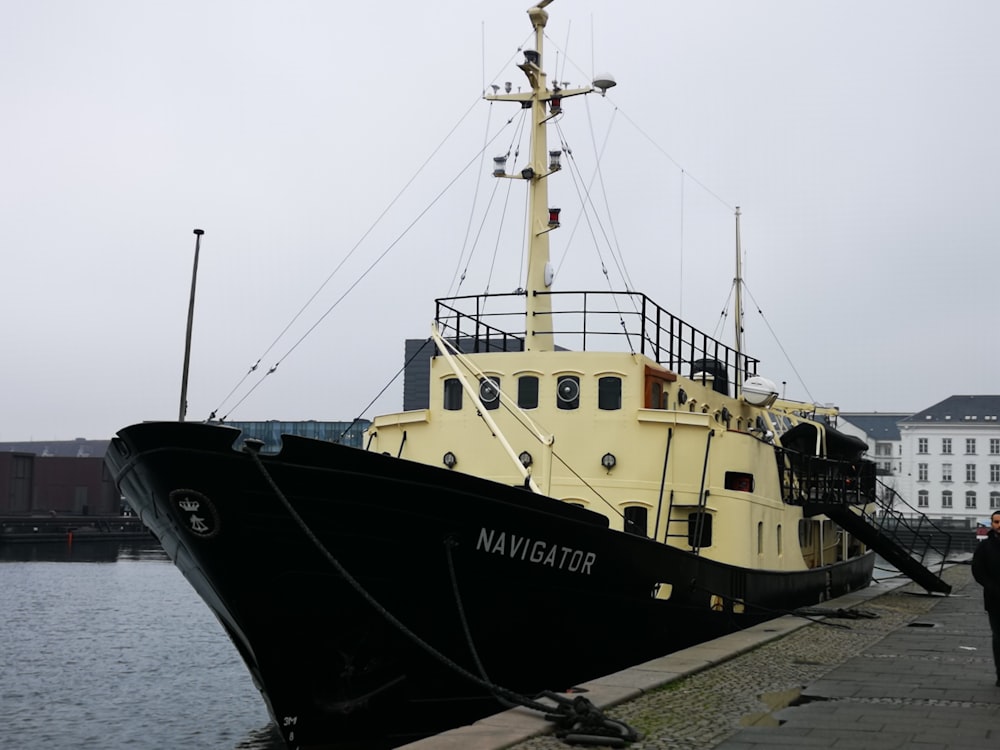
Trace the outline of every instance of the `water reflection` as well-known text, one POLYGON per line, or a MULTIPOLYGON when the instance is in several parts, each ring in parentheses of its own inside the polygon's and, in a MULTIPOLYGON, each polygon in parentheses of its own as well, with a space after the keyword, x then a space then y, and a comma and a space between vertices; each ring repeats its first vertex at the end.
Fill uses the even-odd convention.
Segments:
POLYGON ((167 560, 166 554, 154 539, 142 540, 116 541, 50 542, 28 543, 0 543, 0 562, 84 562, 109 563, 121 560, 167 560))
POLYGON ((235 746, 234 750, 285 750, 285 746, 276 727, 272 723, 267 726, 250 732, 239 744, 235 746))

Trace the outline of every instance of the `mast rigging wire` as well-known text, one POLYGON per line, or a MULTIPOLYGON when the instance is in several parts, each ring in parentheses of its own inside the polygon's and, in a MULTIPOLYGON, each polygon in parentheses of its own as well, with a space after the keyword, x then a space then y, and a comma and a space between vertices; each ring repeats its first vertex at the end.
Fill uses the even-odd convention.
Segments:
MULTIPOLYGON (((226 396, 210 414, 207 420, 211 421, 241 387, 248 377, 258 369, 261 362, 287 333, 290 329, 344 265, 376 227, 380 224, 383 219, 442 148, 451 138, 462 123, 475 108, 482 96, 476 98, 439 143, 431 152, 412 176, 402 187, 350 250, 325 279, 257 359, 226 396)), ((523 41, 514 54, 507 58, 500 70, 506 69, 521 50, 525 42, 523 41)), ((485 42, 483 48, 483 77, 485 80, 485 42)), ((230 412, 245 399, 249 392, 235 405, 229 409, 230 412)), ((277 363, 265 375, 270 374, 276 369, 277 363)), ((469 166, 468 163, 458 175, 462 174, 469 166)), ((485 153, 485 148, 490 144, 486 142, 481 153, 485 153)), ((524 40, 526 41, 533 36, 529 33, 524 40)), ((500 135, 501 129, 490 142, 500 135)), ((486 86, 483 86, 483 96, 486 91, 486 86)), ((313 330, 315 325, 308 330, 307 334, 313 330)), ((406 230, 412 228, 412 223, 406 230)), ((356 282, 348 291, 354 288, 356 282)), ((251 391, 257 388, 256 384, 251 391)), ((331 307, 324 316, 330 312, 331 307)), ((499 73, 493 79, 498 77, 499 73)))
MULTIPOLYGON (((291 346, 272 366, 229 410, 230 412, 244 402, 264 381, 267 377, 275 372, 280 364, 295 351, 350 293, 367 277, 422 218, 451 188, 479 157, 480 153, 494 141, 514 119, 512 117, 488 143, 483 146, 433 198, 383 251, 298 339, 291 346)), ((332 277, 332 273, 323 284, 323 287, 332 277)), ((276 345, 277 339, 269 349, 276 345)), ((407 184, 411 184, 416 175, 407 184)), ((379 217, 384 216, 388 208, 379 217)), ((351 253, 358 247, 357 243, 351 253)), ((313 298, 319 293, 318 289, 313 298)), ((343 265, 343 260, 338 268, 343 265)), ((216 409, 213 414, 220 410, 216 409)))

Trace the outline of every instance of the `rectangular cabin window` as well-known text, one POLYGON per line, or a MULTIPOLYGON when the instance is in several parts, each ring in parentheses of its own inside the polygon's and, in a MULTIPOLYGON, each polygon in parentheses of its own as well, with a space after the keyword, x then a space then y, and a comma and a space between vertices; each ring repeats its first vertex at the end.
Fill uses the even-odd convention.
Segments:
POLYGON ((518 380, 518 406, 523 409, 534 409, 538 407, 539 380, 537 376, 527 376, 521 376, 518 380))
POLYGON ((647 376, 646 382, 645 401, 645 408, 654 409, 664 409, 668 408, 667 402, 668 394, 666 381, 660 379, 647 376))
POLYGON ((693 548, 701 548, 710 547, 712 543, 712 518, 711 514, 703 512, 694 512, 689 514, 688 519, 688 544, 693 548))
POLYGON ((635 506, 625 507, 623 514, 624 516, 624 531, 634 535, 648 537, 648 510, 644 507, 635 506))
POLYGON ((599 378, 598 385, 598 405, 600 410, 617 410, 622 408, 622 382, 620 377, 609 376, 599 378))
POLYGON ((579 408, 580 392, 579 379, 577 376, 565 375, 559 377, 557 381, 557 405, 559 409, 570 410, 579 408))
POLYGON ((742 472, 729 472, 727 471, 725 475, 725 488, 729 490, 744 492, 754 492, 754 478, 753 474, 742 472))
POLYGON ((661 408, 663 392, 662 384, 658 381, 652 381, 649 385, 646 402, 646 408, 661 408))
POLYGON ((494 410, 498 408, 500 404, 500 378, 495 376, 489 376, 480 380, 479 389, 479 396, 481 404, 488 410, 494 410))
POLYGON ((463 390, 460 381, 456 378, 449 378, 444 381, 444 391, 443 408, 446 410, 462 410, 462 400, 463 390))

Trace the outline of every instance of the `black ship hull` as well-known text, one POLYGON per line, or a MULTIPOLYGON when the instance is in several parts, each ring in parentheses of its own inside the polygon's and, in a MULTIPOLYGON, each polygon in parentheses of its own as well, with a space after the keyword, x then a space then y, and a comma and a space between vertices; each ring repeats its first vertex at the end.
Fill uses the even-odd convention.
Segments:
POLYGON ((874 563, 870 554, 819 569, 790 573, 737 568, 644 538, 608 529, 605 517, 546 497, 458 473, 335 444, 287 436, 280 454, 255 457, 233 446, 240 432, 230 428, 188 423, 145 423, 121 430, 106 458, 125 496, 224 626, 245 661, 289 748, 391 748, 504 709, 501 703, 460 669, 526 695, 565 688, 866 585, 874 563))

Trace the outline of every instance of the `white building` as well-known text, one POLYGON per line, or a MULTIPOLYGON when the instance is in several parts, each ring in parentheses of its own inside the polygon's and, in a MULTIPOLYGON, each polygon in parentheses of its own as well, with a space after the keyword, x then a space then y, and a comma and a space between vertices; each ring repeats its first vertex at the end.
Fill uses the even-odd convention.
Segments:
MULTIPOLYGON (((869 446, 866 457, 876 462, 877 478, 879 482, 879 496, 889 503, 894 494, 899 491, 899 478, 902 474, 902 445, 899 422, 910 416, 911 412, 839 412, 837 430, 864 440, 869 446)), ((911 504, 916 505, 915 498, 911 504)))
POLYGON ((898 490, 909 503, 932 518, 968 520, 970 526, 989 516, 992 510, 1000 507, 1000 395, 956 395, 924 410, 900 420, 901 466, 898 490))

